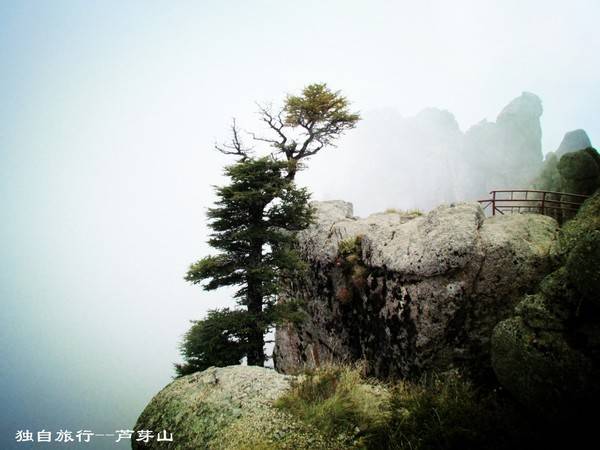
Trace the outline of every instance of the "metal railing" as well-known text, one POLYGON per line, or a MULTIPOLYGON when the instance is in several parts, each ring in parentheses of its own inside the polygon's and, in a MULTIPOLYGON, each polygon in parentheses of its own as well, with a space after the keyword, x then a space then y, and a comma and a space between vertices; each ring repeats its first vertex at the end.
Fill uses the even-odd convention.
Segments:
POLYGON ((589 196, 585 195, 552 191, 518 189, 512 189, 508 190, 496 190, 490 191, 491 198, 477 201, 481 203, 484 210, 490 207, 492 215, 510 213, 519 213, 524 212, 548 215, 553 215, 568 212, 576 213, 581 205, 589 196))

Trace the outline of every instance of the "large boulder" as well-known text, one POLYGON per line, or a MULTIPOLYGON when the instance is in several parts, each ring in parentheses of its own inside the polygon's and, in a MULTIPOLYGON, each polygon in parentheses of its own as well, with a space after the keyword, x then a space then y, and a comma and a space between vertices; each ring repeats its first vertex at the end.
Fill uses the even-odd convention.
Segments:
POLYGON ((221 368, 212 368, 176 379, 157 394, 148 404, 138 419, 134 431, 151 430, 155 436, 147 442, 132 440, 132 449, 177 449, 181 450, 218 449, 254 449, 258 448, 289 449, 314 449, 337 448, 329 443, 316 431, 296 421, 292 417, 273 407, 273 402, 289 388, 292 377, 279 374, 271 369, 248 366, 230 366, 221 368), (158 441, 156 435, 164 430, 173 434, 172 442, 158 441))
POLYGON ((291 283, 282 299, 302 300, 307 314, 305 321, 286 324, 277 329, 274 356, 276 368, 285 373, 291 373, 305 367, 315 367, 325 362, 365 359, 372 374, 406 376, 430 369, 446 369, 459 366, 485 372, 489 367, 489 348, 492 329, 500 321, 508 317, 519 299, 540 281, 550 270, 549 250, 555 239, 557 224, 553 219, 539 215, 517 215, 486 218, 478 203, 463 203, 440 206, 426 215, 396 211, 372 215, 363 219, 353 217, 350 203, 334 202, 316 202, 317 218, 316 224, 299 234, 299 249, 309 265, 308 273, 291 283))
POLYGON ((494 329, 492 343, 492 360, 493 368, 501 384, 528 408, 549 419, 559 421, 571 418, 590 407, 596 407, 600 392, 597 380, 600 375, 600 193, 585 202, 578 214, 562 228, 558 239, 551 252, 558 265, 555 271, 547 276, 540 285, 537 293, 524 297, 515 310, 515 316, 498 324, 494 329))

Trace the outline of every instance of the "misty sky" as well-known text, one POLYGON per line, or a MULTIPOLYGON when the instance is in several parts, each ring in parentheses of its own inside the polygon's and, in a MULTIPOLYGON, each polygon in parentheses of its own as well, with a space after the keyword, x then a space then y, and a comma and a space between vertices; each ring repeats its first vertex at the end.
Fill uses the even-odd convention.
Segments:
MULTIPOLYGON (((584 127, 594 144, 600 137, 598 110, 600 103, 600 36, 597 30, 600 6, 598 0, 547 1, 203 1, 1 1, 0 5, 0 190, 1 213, 0 296, 3 304, 0 327, 0 448, 13 448, 16 429, 91 429, 102 434, 132 426, 145 404, 173 376, 172 362, 178 359, 177 343, 192 319, 201 318, 206 309, 230 304, 227 291, 207 293, 182 281, 188 264, 208 253, 205 212, 214 199, 211 185, 222 183, 221 169, 230 159, 211 150, 214 141, 226 138, 232 115, 248 130, 256 126, 255 101, 280 102, 288 92, 297 93, 307 83, 322 81, 342 91, 367 118, 374 109, 410 117, 429 105, 452 111, 463 131, 485 117, 493 121, 502 107, 525 90, 542 97, 543 151, 556 150, 565 131, 584 127)), ((354 203, 358 214, 373 212, 370 200, 361 195, 364 185, 376 186, 378 180, 361 177, 361 164, 344 164, 344 147, 355 153, 353 161, 387 157, 352 144, 352 131, 338 148, 314 157, 298 182, 310 187, 316 199, 343 198, 354 203)), ((404 205, 419 193, 381 191, 375 204, 404 205)), ((380 178, 400 177, 401 168, 391 167, 380 178)), ((111 442, 95 444, 95 448, 114 448, 111 442)))

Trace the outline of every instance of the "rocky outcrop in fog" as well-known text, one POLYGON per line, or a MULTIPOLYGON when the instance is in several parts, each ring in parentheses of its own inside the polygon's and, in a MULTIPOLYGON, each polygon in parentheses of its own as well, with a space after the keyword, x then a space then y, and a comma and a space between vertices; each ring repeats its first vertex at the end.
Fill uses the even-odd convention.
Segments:
POLYGON ((430 107, 411 117, 404 117, 389 108, 364 113, 364 119, 343 145, 343 153, 321 156, 330 159, 319 174, 314 167, 306 177, 330 177, 331 184, 327 191, 320 194, 334 198, 351 195, 362 211, 377 211, 392 207, 406 209, 417 208, 428 210, 442 203, 486 198, 490 189, 527 188, 541 170, 543 160, 540 119, 542 112, 542 102, 535 94, 524 92, 502 109, 494 121, 482 121, 462 132, 452 112, 430 107), (348 185, 347 179, 332 176, 333 172, 351 175, 352 186, 348 185))
POLYGON ((490 190, 508 188, 525 188, 539 173, 543 159, 541 144, 542 133, 540 123, 542 112, 541 100, 536 95, 526 92, 510 102, 499 114, 495 123, 483 121, 467 130, 464 137, 462 155, 456 162, 464 176, 460 178, 459 198, 472 199, 477 195, 485 197, 490 190))
POLYGON ((559 159, 561 157, 565 154, 587 148, 591 146, 591 142, 586 132, 582 129, 577 129, 566 133, 557 150, 554 152, 559 159))
POLYGON ((370 372, 376 375, 409 375, 429 369, 444 369, 461 366, 485 371, 489 364, 489 343, 493 326, 510 315, 519 298, 535 286, 550 269, 548 251, 555 238, 557 224, 553 219, 539 215, 516 215, 485 218, 478 203, 463 203, 440 206, 426 215, 393 211, 360 219, 353 217, 352 205, 342 201, 317 202, 317 223, 299 234, 300 251, 310 266, 308 273, 288 287, 287 298, 301 300, 307 313, 306 320, 277 328, 274 358, 276 369, 287 373, 328 362, 366 359, 370 372))

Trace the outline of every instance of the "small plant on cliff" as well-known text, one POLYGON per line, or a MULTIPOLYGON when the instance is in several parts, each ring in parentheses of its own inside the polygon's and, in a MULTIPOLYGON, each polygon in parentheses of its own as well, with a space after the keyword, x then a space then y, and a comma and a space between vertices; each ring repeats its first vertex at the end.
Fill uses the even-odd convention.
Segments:
POLYGON ((387 391, 373 380, 367 380, 363 375, 363 368, 359 366, 325 366, 318 369, 306 372, 299 381, 293 384, 289 392, 276 401, 276 407, 284 410, 325 435, 343 440, 346 448, 364 448, 365 439, 384 425, 388 419, 388 406, 387 391))
POLYGON ((348 303, 354 296, 353 290, 363 290, 367 284, 367 278, 369 274, 368 270, 361 261, 362 255, 362 236, 357 236, 340 241, 338 248, 338 256, 335 263, 337 267, 341 268, 345 278, 346 286, 340 286, 336 292, 336 299, 343 303, 348 303))
POLYGON ((414 209, 404 210, 393 208, 387 208, 385 211, 386 214, 398 214, 404 216, 415 216, 415 217, 424 215, 423 214, 423 212, 419 209, 414 209))

